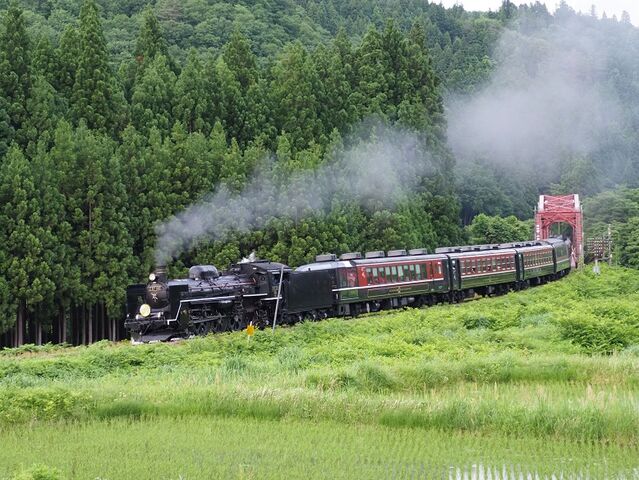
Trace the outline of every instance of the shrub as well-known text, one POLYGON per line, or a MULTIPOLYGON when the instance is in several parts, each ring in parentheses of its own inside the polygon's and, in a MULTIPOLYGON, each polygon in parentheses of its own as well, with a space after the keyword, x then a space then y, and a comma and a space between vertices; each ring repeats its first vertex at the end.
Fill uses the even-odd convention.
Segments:
POLYGON ((493 328, 497 324, 496 320, 494 316, 482 313, 476 312, 467 312, 462 318, 462 322, 464 326, 468 329, 477 329, 484 328, 489 329, 493 328))
POLYGON ((637 332, 635 328, 617 321, 606 319, 601 319, 589 314, 583 314, 579 316, 575 315, 569 316, 559 321, 560 328, 562 337, 582 347, 588 353, 610 354, 620 350, 633 343, 637 340, 637 332))

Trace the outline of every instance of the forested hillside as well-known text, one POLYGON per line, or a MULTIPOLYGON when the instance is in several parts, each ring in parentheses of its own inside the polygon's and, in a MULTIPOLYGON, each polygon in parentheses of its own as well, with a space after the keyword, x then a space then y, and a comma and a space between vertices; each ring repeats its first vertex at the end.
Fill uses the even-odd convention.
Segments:
MULTIPOLYGON (((0 2, 0 271, 0 332, 17 322, 52 326, 54 318, 68 318, 77 342, 113 335, 111 320, 121 319, 125 285, 142 280, 153 265, 157 225, 213 192, 256 200, 248 208, 277 200, 289 209, 264 210, 251 221, 177 255, 169 266, 175 274, 194 262, 213 263, 223 267, 250 253, 296 265, 319 253, 456 244, 465 240, 463 226, 478 213, 529 216, 538 191, 578 191, 588 195, 621 183, 634 184, 638 175, 633 160, 639 111, 636 92, 637 32, 627 21, 603 20, 580 16, 563 4, 554 16, 539 4, 517 8, 507 1, 498 12, 474 13, 415 0, 380 2, 322 0, 318 2, 285 0, 229 3, 167 0, 29 1, 0 2), (621 107, 616 129, 603 132, 617 147, 600 142, 587 150, 560 143, 561 158, 551 158, 554 168, 539 169, 519 158, 505 168, 494 151, 460 149, 459 138, 481 136, 461 122, 482 109, 464 109, 494 87, 494 74, 509 64, 503 53, 504 32, 515 32, 528 42, 541 30, 539 59, 556 39, 547 32, 561 31, 566 21, 587 25, 608 51, 623 44, 624 56, 605 57, 607 73, 596 77, 621 107), (354 151, 385 151, 390 132, 400 132, 415 143, 411 156, 420 159, 410 187, 400 199, 347 196, 348 186, 313 188, 323 203, 291 201, 306 198, 317 167, 339 164, 354 151), (259 178, 262 198, 248 196, 259 178), (614 159, 614 175, 597 178, 614 159), (291 178, 305 179, 290 188, 291 178)), ((508 89, 521 72, 511 69, 503 85, 508 89)), ((513 236, 523 230, 511 222, 513 236)), ((470 233, 476 239, 481 226, 470 233)))

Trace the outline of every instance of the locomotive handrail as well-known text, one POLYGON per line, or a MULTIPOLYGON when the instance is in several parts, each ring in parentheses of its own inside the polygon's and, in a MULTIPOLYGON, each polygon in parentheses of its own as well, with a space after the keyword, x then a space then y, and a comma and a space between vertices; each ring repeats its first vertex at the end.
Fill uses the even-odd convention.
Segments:
POLYGON ((280 298, 281 300, 281 290, 283 278, 284 265, 281 266, 278 290, 276 305, 273 322, 273 332, 275 329, 276 323, 279 306, 280 298))
POLYGON ((176 313, 176 317, 172 319, 167 319, 167 325, 178 320, 182 305, 183 303, 187 303, 216 300, 231 300, 237 297, 233 296, 226 296, 224 297, 217 297, 199 298, 180 300, 177 312, 176 313))

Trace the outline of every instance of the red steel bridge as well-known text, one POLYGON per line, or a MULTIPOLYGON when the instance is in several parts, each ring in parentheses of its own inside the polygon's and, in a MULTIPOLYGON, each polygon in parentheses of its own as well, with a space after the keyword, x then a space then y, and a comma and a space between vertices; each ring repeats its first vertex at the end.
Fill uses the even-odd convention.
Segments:
POLYGON ((548 238, 552 236, 551 231, 552 226, 563 223, 569 225, 572 229, 572 264, 573 268, 582 266, 584 259, 583 211, 579 196, 576 194, 554 196, 548 195, 540 195, 539 201, 535 214, 535 240, 540 240, 548 238))

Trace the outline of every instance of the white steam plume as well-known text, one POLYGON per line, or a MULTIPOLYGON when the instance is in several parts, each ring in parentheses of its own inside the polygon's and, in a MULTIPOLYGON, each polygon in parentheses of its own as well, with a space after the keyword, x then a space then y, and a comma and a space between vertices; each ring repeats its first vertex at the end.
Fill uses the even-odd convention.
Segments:
POLYGON ((556 25, 530 32, 507 30, 500 39, 495 56, 497 65, 489 83, 473 95, 448 98, 449 143, 460 164, 467 160, 484 160, 503 167, 514 167, 518 169, 555 171, 560 159, 572 155, 588 155, 599 150, 619 134, 625 116, 618 97, 611 87, 610 63, 613 55, 619 59, 620 53, 612 49, 605 33, 595 20, 581 17, 566 20, 555 19, 556 25))
POLYGON ((275 181, 272 172, 278 169, 277 160, 259 170, 240 193, 233 193, 223 185, 200 202, 189 207, 157 227, 156 264, 162 265, 201 242, 222 239, 232 231, 243 232, 262 227, 273 218, 299 216, 329 210, 334 198, 366 204, 372 202, 385 207, 391 207, 417 188, 420 181, 432 165, 430 154, 423 148, 423 144, 415 134, 393 128, 376 125, 372 130, 354 140, 348 142, 353 146, 336 153, 318 169, 297 171, 293 176, 282 181, 275 181))

